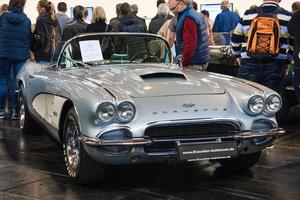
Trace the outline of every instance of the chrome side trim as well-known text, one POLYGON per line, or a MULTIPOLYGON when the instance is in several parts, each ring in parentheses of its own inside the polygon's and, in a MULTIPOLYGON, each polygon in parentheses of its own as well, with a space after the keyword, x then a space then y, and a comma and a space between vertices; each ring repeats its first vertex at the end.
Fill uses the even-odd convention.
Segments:
POLYGON ((133 146, 148 145, 152 143, 152 141, 151 139, 143 138, 135 138, 128 140, 123 140, 105 141, 101 140, 97 138, 91 138, 86 136, 82 136, 78 139, 80 140, 84 143, 88 145, 95 146, 133 146))
POLYGON ((265 137, 276 137, 284 135, 287 132, 284 129, 280 128, 276 129, 272 129, 267 131, 251 132, 251 131, 242 132, 234 136, 234 139, 241 140, 247 140, 256 138, 265 137))

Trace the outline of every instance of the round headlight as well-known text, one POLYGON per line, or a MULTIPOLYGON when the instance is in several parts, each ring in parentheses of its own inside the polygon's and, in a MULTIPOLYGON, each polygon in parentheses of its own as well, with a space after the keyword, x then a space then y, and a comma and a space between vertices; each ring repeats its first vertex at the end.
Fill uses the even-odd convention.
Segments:
POLYGON ((134 118, 135 114, 135 107, 131 102, 125 101, 118 105, 118 113, 117 111, 119 119, 123 122, 128 122, 132 120, 134 118))
POLYGON ((254 96, 249 99, 248 106, 249 110, 251 113, 252 114, 257 115, 261 113, 264 109, 265 104, 264 103, 264 98, 260 96, 256 95, 257 96, 254 96))
POLYGON ((107 123, 113 120, 115 115, 115 108, 113 104, 109 102, 103 102, 105 103, 101 103, 98 107, 97 110, 97 114, 100 119, 105 123, 107 123))
POLYGON ((281 98, 277 95, 273 94, 275 95, 271 95, 267 98, 266 103, 266 108, 268 112, 275 113, 279 111, 281 107, 282 103, 281 98))

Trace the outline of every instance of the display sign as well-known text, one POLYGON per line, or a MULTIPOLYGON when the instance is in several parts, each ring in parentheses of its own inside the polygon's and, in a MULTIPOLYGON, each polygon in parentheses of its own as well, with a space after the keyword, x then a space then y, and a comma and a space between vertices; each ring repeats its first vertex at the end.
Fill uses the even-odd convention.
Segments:
POLYGON ((215 142, 209 143, 179 143, 178 141, 177 145, 179 160, 184 160, 189 162, 207 160, 226 159, 237 156, 238 155, 237 151, 238 145, 237 147, 237 142, 223 142, 213 143, 215 142))
POLYGON ((103 56, 101 48, 99 41, 100 40, 90 40, 86 41, 80 41, 79 44, 82 57, 82 61, 85 62, 98 61, 103 60, 103 56))

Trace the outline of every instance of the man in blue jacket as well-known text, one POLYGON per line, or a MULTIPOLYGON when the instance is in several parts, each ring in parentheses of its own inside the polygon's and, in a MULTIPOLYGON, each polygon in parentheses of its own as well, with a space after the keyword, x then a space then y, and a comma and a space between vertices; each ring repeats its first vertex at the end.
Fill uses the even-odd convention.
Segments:
MULTIPOLYGON (((13 69, 13 76, 14 82, 13 87, 13 91, 16 91, 17 85, 16 77, 18 73, 23 66, 30 57, 30 49, 32 38, 31 27, 31 23, 27 16, 25 15, 23 11, 26 0, 10 0, 9 5, 8 12, 4 12, 2 16, 2 24, 0 28, 0 119, 6 118, 5 108, 5 104, 8 91, 8 81, 10 78, 10 73, 13 69)), ((18 105, 17 96, 14 92, 13 112, 12 119, 18 119, 18 105)))
POLYGON ((228 45, 230 44, 230 32, 233 31, 239 22, 240 21, 240 17, 235 13, 231 11, 230 10, 230 4, 228 0, 225 0, 221 2, 221 6, 222 12, 219 14, 217 16, 215 20, 213 28, 213 32, 224 33, 225 40, 225 44, 228 45))

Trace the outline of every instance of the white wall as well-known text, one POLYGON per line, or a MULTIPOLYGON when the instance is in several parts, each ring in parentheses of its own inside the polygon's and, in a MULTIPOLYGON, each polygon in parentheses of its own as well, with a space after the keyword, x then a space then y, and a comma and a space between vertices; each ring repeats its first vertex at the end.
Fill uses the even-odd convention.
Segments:
MULTIPOLYGON (((139 16, 143 17, 146 16, 150 18, 152 18, 156 13, 156 0, 52 0, 52 1, 56 6, 58 2, 62 1, 66 2, 69 8, 77 5, 90 6, 94 7, 97 6, 101 6, 105 9, 108 20, 109 19, 115 16, 115 8, 116 4, 120 3, 127 2, 130 4, 137 4, 139 7, 139 16)), ((34 23, 38 14, 37 15, 36 7, 38 0, 27 0, 25 10, 25 12, 31 20, 33 24, 34 23)), ((0 0, 0 4, 7 3, 10 1, 8 0, 0 0)), ((67 13, 68 15, 70 11, 68 9, 67 13)))
MULTIPOLYGON (((257 5, 261 5, 263 1, 261 0, 230 0, 231 3, 233 3, 234 9, 238 9, 240 15, 243 15, 245 10, 246 10, 251 7, 250 6, 255 4, 257 5)), ((284 0, 279 4, 283 7, 288 10, 291 10, 291 4, 297 0, 284 0)), ((198 4, 198 5, 202 4, 215 3, 219 3, 222 1, 220 0, 195 0, 198 4)))
MULTIPOLYGON (((115 16, 115 5, 118 3, 127 2, 131 4, 136 3, 139 7, 139 11, 138 15, 142 17, 146 17, 151 18, 156 14, 156 0, 51 0, 56 6, 58 2, 63 1, 67 3, 69 7, 73 7, 76 5, 91 6, 95 7, 96 6, 101 6, 105 9, 108 19, 109 19, 115 16)), ((263 0, 230 0, 234 4, 234 8, 239 10, 240 14, 243 14, 245 10, 254 4, 260 5, 263 0)), ((26 5, 25 12, 29 17, 34 24, 37 14, 36 7, 38 0, 27 0, 26 5)), ((296 0, 284 0, 280 5, 290 11, 292 3, 296 0)), ((218 3, 222 0, 196 0, 199 6, 201 2, 203 4, 212 3, 218 3)), ((0 0, 0 4, 7 3, 10 1, 8 0, 0 0)), ((168 2, 168 0, 165 1, 168 2)))

